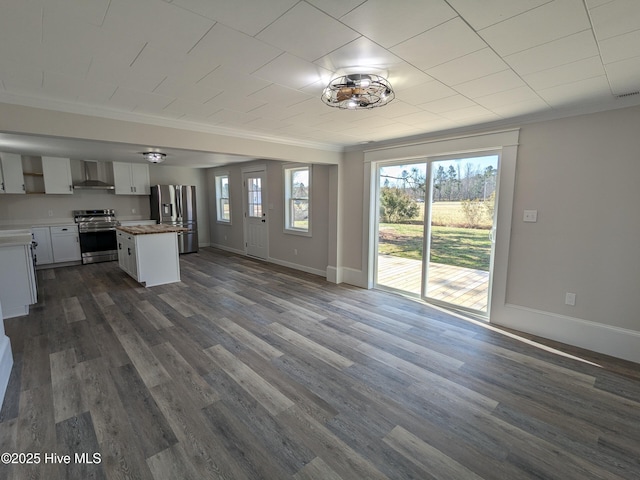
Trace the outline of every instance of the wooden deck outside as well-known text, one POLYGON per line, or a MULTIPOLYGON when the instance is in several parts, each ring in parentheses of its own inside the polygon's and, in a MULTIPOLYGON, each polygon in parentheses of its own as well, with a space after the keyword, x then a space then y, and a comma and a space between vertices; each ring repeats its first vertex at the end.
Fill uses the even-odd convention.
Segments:
MULTIPOLYGON (((483 312, 487 311, 489 272, 467 268, 434 263, 429 263, 429 279, 427 293, 429 298, 476 310, 483 312)), ((391 288, 419 295, 421 287, 421 261, 388 255, 378 255, 378 272, 377 285, 391 288)))

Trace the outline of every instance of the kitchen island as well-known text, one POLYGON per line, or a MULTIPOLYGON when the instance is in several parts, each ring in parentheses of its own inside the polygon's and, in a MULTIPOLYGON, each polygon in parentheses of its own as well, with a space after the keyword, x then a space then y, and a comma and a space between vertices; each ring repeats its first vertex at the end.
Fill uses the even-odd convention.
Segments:
POLYGON ((148 287, 181 281, 178 251, 177 232, 186 231, 187 228, 156 224, 152 225, 118 226, 116 230, 118 246, 118 260, 120 268, 127 273, 138 282, 148 287))

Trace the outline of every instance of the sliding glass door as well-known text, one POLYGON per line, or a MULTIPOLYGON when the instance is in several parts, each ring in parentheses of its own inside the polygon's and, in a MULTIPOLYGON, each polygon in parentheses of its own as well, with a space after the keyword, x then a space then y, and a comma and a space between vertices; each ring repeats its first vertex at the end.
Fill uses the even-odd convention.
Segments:
POLYGON ((499 162, 499 153, 480 154, 432 158, 417 163, 387 164, 378 167, 378 240, 376 277, 376 286, 419 297, 429 302, 482 314, 488 314, 495 226, 495 211, 499 162))

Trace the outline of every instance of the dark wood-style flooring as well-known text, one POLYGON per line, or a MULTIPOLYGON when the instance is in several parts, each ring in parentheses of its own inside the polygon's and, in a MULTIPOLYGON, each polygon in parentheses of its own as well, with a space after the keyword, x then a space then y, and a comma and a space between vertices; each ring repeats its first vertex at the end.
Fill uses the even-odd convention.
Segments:
POLYGON ((640 479, 640 382, 636 365, 575 349, 571 352, 593 363, 563 356, 510 334, 471 323, 399 296, 327 283, 321 278, 204 247, 198 254, 181 256, 182 283, 144 289, 135 283, 114 262, 38 271, 41 301, 28 316, 5 321, 16 361, 0 418, 0 452, 40 453, 40 465, 0 465, 0 479, 320 479, 324 480, 397 479, 640 479), (45 463, 45 454, 72 455, 70 464, 45 463), (100 463, 75 462, 75 454, 100 455, 100 463))

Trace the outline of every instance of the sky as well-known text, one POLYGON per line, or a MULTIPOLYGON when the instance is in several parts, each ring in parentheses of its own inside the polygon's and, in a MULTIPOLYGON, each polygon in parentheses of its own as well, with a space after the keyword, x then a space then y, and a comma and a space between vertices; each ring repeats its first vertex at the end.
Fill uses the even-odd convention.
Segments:
MULTIPOLYGON (((470 163, 475 167, 479 168, 480 171, 484 171, 487 166, 491 165, 497 170, 498 156, 496 155, 487 155, 489 156, 473 157, 461 157, 457 159, 450 159, 433 162, 435 169, 442 165, 446 172, 451 164, 452 165, 457 168, 457 164, 460 164, 461 171, 463 171, 465 165, 470 163)), ((403 170, 411 171, 412 168, 418 168, 419 172, 426 174, 426 163, 422 162, 423 163, 411 163, 400 165, 387 166, 381 167, 381 172, 382 174, 394 177, 400 177, 403 170)))

